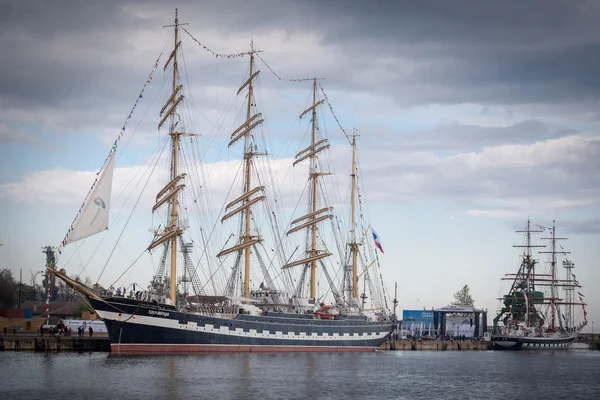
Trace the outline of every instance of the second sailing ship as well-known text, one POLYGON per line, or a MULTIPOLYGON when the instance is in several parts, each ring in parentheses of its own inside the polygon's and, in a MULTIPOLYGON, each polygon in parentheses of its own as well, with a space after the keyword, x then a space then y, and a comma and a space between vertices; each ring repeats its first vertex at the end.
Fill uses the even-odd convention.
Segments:
POLYGON ((551 233, 549 238, 551 249, 542 253, 551 255, 548 272, 544 271, 534 258, 532 252, 534 248, 543 248, 547 246, 532 244, 532 233, 544 232, 546 228, 532 229, 531 222, 527 221, 526 229, 520 232, 525 234, 525 244, 519 247, 524 249, 521 264, 516 274, 508 274, 504 279, 512 284, 509 291, 501 300, 502 304, 500 311, 494 320, 493 333, 491 339, 496 349, 531 349, 536 350, 569 348, 587 322, 587 313, 582 295, 579 291, 581 287, 572 270, 574 266, 572 262, 566 258, 567 252, 557 248, 557 241, 565 238, 556 238, 555 225, 548 229, 551 233), (566 276, 560 280, 558 270, 558 255, 565 256, 563 263, 566 276))

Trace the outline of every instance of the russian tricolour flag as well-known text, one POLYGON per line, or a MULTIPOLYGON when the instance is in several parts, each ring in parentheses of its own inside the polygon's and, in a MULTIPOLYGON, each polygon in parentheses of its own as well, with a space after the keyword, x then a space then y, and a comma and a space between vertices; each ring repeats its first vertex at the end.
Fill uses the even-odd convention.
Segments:
POLYGON ((371 228, 375 244, 378 249, 383 253, 384 253, 384 251, 381 244, 379 239, 379 235, 375 232, 373 228, 371 228))

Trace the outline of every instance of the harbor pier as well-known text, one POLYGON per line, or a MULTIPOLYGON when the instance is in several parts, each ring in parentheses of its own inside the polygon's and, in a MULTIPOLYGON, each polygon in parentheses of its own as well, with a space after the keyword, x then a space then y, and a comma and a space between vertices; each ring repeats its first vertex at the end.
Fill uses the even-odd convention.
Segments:
POLYGON ((456 351, 479 350, 488 350, 492 349, 491 342, 487 342, 471 340, 460 341, 440 340, 423 341, 407 340, 388 340, 381 346, 381 350, 388 350, 411 351, 421 350, 430 351, 456 351))
MULTIPOLYGON (((76 336, 62 336, 50 337, 46 336, 42 337, 29 334, 20 334, 0 337, 0 351, 8 350, 21 351, 89 351, 110 352, 110 344, 107 336, 82 337, 76 336)), ((387 340, 380 348, 380 350, 393 351, 461 351, 484 350, 491 350, 493 346, 491 342, 487 342, 470 340, 461 341, 439 340, 425 341, 403 340, 387 340)), ((583 343, 593 350, 600 350, 600 341, 583 343)))
POLYGON ((95 351, 110 352, 110 344, 108 336, 81 337, 77 336, 57 336, 53 337, 45 336, 42 337, 33 335, 23 334, 9 335, 0 338, 0 351, 4 350, 29 351, 95 351))

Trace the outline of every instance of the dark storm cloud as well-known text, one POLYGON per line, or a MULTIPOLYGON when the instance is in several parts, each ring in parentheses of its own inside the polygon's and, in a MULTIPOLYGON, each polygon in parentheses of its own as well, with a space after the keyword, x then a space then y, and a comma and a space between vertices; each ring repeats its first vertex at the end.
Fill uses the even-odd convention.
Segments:
MULTIPOLYGON (((193 29, 215 29, 225 38, 241 34, 249 36, 278 29, 291 33, 320 34, 322 44, 336 51, 339 61, 320 72, 329 77, 327 85, 346 90, 361 90, 394 96, 403 104, 480 102, 486 104, 585 102, 597 100, 600 84, 597 72, 600 67, 600 28, 595 22, 600 14, 598 6, 590 2, 567 0, 489 2, 481 1, 266 1, 244 2, 214 1, 178 3, 185 19, 193 23, 193 29), (407 70, 400 67, 403 63, 411 65, 407 70)), ((46 2, 21 0, 1 3, 0 52, 13 55, 0 69, 0 90, 5 101, 53 103, 69 96, 103 95, 103 86, 94 83, 112 78, 129 81, 144 60, 127 59, 131 32, 151 29, 170 22, 173 4, 164 2, 133 1, 125 2, 110 1, 96 2, 61 1, 46 2), (93 48, 97 55, 86 65, 73 67, 47 45, 60 42, 82 33, 82 47, 93 48), (101 56, 121 55, 123 64, 106 66, 101 56)), ((313 71, 309 53, 305 64, 297 66, 297 70, 280 72, 294 76, 313 71)), ((77 53, 82 49, 76 45, 71 49, 77 53)))
MULTIPOLYGON (((401 134, 396 133, 389 135, 396 137, 397 152, 428 151, 441 151, 451 153, 478 150, 482 148, 506 144, 531 144, 542 141, 572 135, 578 132, 571 129, 558 128, 550 127, 537 120, 527 120, 505 127, 491 127, 459 124, 443 125, 430 131, 401 134)), ((384 141, 387 135, 382 135, 384 141)))
MULTIPOLYGON (((368 41, 381 53, 395 54, 399 63, 405 60, 416 62, 416 69, 404 75, 398 73, 395 80, 388 83, 400 101, 405 103, 416 102, 450 103, 471 102, 498 104, 525 103, 547 103, 577 101, 581 102, 597 99, 600 82, 596 72, 600 64, 599 29, 594 21, 598 14, 598 7, 588 3, 573 1, 546 1, 522 2, 505 1, 499 2, 441 2, 413 2, 413 6, 395 3, 383 14, 381 8, 370 13, 363 9, 362 15, 354 8, 357 16, 339 36, 331 36, 347 42, 349 48, 353 40, 357 49, 365 49, 368 41)), ((366 55, 373 64, 377 62, 373 58, 366 55)))
MULTIPOLYGON (((352 40, 355 36, 386 37, 393 37, 400 43, 411 44, 416 42, 433 43, 442 43, 449 46, 449 50, 458 43, 463 53, 475 50, 479 47, 491 47, 524 46, 534 44, 548 44, 548 39, 569 38, 564 36, 565 31, 584 21, 593 22, 590 13, 598 10, 590 2, 574 0, 539 0, 473 1, 469 0, 441 1, 423 0, 418 2, 410 1, 380 1, 368 2, 350 0, 344 2, 344 7, 338 7, 337 2, 316 2, 323 6, 320 10, 329 15, 333 21, 341 21, 335 28, 340 32, 335 37, 339 40, 352 40), (343 25, 345 29, 338 28, 343 25)), ((581 33, 576 33, 578 41, 581 33)), ((585 27, 578 25, 579 30, 585 27)))
POLYGON ((122 2, 113 1, 95 2, 84 2, 69 0, 54 0, 50 2, 42 0, 25 0, 9 1, 3 0, 0 4, 0 33, 11 35, 26 31, 39 38, 50 36, 57 37, 70 32, 80 32, 88 30, 109 29, 118 29, 127 24, 135 24, 136 20, 131 20, 122 10, 122 2))
MULTIPOLYGON (((492 104, 584 102, 597 99, 600 82, 596 72, 600 66, 600 29, 596 22, 600 12, 600 6, 594 2, 561 0, 515 1, 372 1, 351 1, 304 2, 296 20, 289 20, 289 14, 296 11, 281 10, 280 14, 287 17, 280 26, 270 11, 261 22, 274 27, 283 26, 292 31, 300 29, 321 34, 321 43, 337 49, 339 60, 335 70, 321 71, 331 78, 327 85, 384 93, 395 96, 402 104, 479 102, 492 104)), ((252 12, 244 9, 241 14, 252 12)))
MULTIPOLYGON (((0 3, 0 51, 8 55, 0 65, 0 103, 5 107, 49 106, 60 105, 73 98, 78 103, 84 98, 102 99, 102 90, 98 91, 97 83, 109 77, 120 78, 116 71, 104 70, 101 62, 94 62, 111 53, 117 54, 126 48, 126 43, 112 43, 104 38, 105 33, 122 30, 125 19, 119 12, 115 4, 110 2, 86 3, 82 7, 79 2, 56 1, 52 2, 30 1, 0 3), (86 48, 95 48, 98 56, 91 59, 81 52, 86 48), (89 36, 79 39, 78 35, 91 32, 98 33, 97 40, 89 36), (77 56, 81 56, 81 60, 73 60, 77 56)), ((122 74, 128 74, 126 68, 122 74)))

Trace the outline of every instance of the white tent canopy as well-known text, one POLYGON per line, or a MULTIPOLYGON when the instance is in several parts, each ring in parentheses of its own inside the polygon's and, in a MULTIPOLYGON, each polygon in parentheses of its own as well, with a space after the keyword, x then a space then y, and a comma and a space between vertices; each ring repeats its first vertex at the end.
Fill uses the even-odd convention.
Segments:
POLYGON ((473 307, 466 306, 450 305, 446 305, 446 306, 435 309, 433 310, 436 312, 454 312, 458 313, 462 312, 463 313, 484 312, 485 311, 481 309, 477 309, 473 307))

